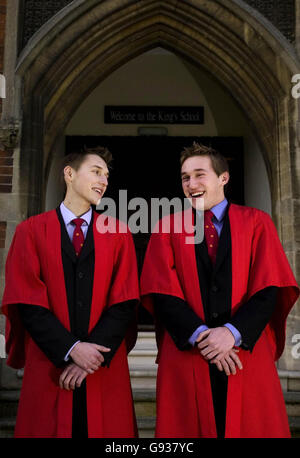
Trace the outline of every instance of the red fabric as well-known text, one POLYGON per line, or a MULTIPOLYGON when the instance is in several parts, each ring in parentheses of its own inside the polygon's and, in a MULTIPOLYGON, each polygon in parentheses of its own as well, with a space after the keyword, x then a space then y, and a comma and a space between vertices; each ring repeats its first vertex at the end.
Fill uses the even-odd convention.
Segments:
MULTIPOLYGON (((256 344, 253 353, 240 349, 239 356, 243 364, 243 370, 238 370, 237 375, 229 375, 228 384, 226 428, 225 437, 289 437, 290 435, 284 400, 274 361, 279 358, 284 348, 286 317, 299 295, 299 289, 289 265, 271 218, 266 213, 252 208, 230 205, 229 215, 232 243, 232 313, 258 291, 269 286, 278 286, 280 290, 275 314, 256 344)), ((157 414, 156 437, 216 437, 216 430, 210 383, 208 364, 200 355, 199 350, 179 351, 166 331, 159 340, 157 391, 157 414)), ((153 233, 148 246, 144 263, 141 280, 141 292, 144 304, 152 314, 153 310, 150 294, 155 293, 169 294, 185 300, 203 320, 205 320, 198 278, 194 245, 185 242, 192 229, 185 225, 185 230, 180 233, 153 233)), ((175 214, 173 224, 176 227, 181 214, 175 214)))
POLYGON ((204 212, 204 232, 209 256, 212 262, 212 264, 215 264, 217 252, 218 244, 218 234, 216 229, 213 223, 212 224, 213 213, 209 210, 208 210, 204 212))
POLYGON ((81 227, 84 221, 84 219, 80 218, 75 218, 72 222, 75 226, 73 234, 72 241, 75 251, 75 252, 78 257, 80 253, 84 243, 84 236, 81 227))
MULTIPOLYGON (((20 398, 15 433, 15 437, 71 437, 73 392, 59 389, 58 381, 62 370, 53 365, 25 332, 20 322, 15 304, 24 303, 41 306, 51 310, 69 331, 70 327, 61 253, 61 228, 55 210, 30 218, 18 226, 7 258, 6 269, 6 285, 2 305, 2 309, 7 318, 7 340, 8 364, 15 368, 25 367, 23 383, 20 398)), ((86 378, 87 388, 88 437, 133 437, 137 434, 134 416, 125 342, 123 342, 114 357, 109 368, 102 368, 86 378)), ((95 264, 93 294, 90 317, 89 331, 91 331, 100 318, 105 307, 139 297, 135 250, 130 233, 100 234, 97 229, 98 216, 95 212, 93 226, 95 250, 95 264)))

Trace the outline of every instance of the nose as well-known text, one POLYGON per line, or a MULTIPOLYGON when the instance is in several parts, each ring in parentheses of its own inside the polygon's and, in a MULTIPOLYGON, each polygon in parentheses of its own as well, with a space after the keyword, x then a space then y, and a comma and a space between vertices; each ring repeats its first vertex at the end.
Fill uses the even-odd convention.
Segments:
POLYGON ((107 176, 103 175, 101 177, 100 175, 100 180, 101 184, 105 185, 106 187, 108 184, 108 180, 107 176))
POLYGON ((190 177, 189 184, 189 188, 192 190, 196 189, 198 185, 198 182, 196 178, 192 177, 190 177))

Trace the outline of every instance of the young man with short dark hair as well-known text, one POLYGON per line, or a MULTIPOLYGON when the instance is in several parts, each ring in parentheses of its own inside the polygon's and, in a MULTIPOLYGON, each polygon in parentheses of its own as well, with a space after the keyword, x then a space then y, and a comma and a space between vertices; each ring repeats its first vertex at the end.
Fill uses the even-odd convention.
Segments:
POLYGON ((99 203, 107 188, 111 156, 108 150, 100 147, 67 156, 64 162, 63 173, 66 186, 65 198, 58 208, 30 218, 18 225, 8 255, 6 267, 6 285, 2 305, 2 309, 7 318, 7 342, 8 364, 15 368, 25 367, 14 437, 71 437, 75 438, 106 437, 136 437, 136 428, 127 360, 127 347, 125 338, 135 317, 135 311, 139 295, 135 250, 130 232, 100 233, 97 227, 99 215, 90 207, 99 203))
POLYGON ((211 148, 194 143, 192 147, 184 149, 181 158, 181 173, 183 192, 191 202, 194 222, 199 200, 204 199, 204 238, 202 243, 188 244, 186 227, 181 233, 174 231, 177 215, 173 215, 170 233, 157 232, 152 234, 146 253, 141 280, 141 292, 145 306, 156 315, 158 336, 157 418, 156 437, 290 437, 289 426, 279 379, 274 362, 281 356, 284 347, 285 324, 288 313, 299 296, 299 290, 279 240, 273 223, 269 215, 257 209, 230 204, 225 197, 224 189, 229 179, 228 165, 223 157, 211 148))

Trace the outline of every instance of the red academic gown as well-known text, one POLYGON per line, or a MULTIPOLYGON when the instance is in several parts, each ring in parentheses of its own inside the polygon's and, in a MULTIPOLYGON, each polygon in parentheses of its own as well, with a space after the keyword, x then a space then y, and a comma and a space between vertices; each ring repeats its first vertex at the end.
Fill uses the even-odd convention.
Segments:
MULTIPOLYGON (((25 366, 23 382, 20 398, 15 433, 15 437, 49 437, 70 438, 72 430, 72 406, 73 392, 60 389, 58 382, 62 370, 54 366, 26 332, 20 321, 15 304, 21 303, 41 306, 51 310, 66 328, 70 331, 70 325, 61 253, 61 227, 55 210, 29 218, 18 226, 6 260, 6 285, 2 305, 2 309, 7 318, 7 330, 6 334, 8 359, 6 363, 14 368, 21 368, 25 366)), ((136 429, 125 341, 123 341, 113 358, 109 368, 102 368, 86 377, 88 433, 89 438, 110 437, 135 437, 136 429)), ((135 250, 130 233, 99 233, 97 229, 101 217, 95 212, 93 229, 95 252, 95 263, 92 300, 89 327, 89 333, 99 320, 104 309, 118 303, 139 298, 139 292, 135 250)))
MULTIPOLYGON (((280 383, 274 362, 279 358, 283 351, 285 342, 285 327, 287 315, 298 297, 299 289, 280 242, 274 225, 268 214, 256 209, 231 204, 229 210, 229 216, 232 246, 232 295, 231 310, 232 314, 256 293, 269 286, 275 286, 279 288, 276 310, 267 326, 256 343, 252 352, 240 349, 239 356, 244 368, 228 378, 228 383, 225 438, 253 438, 290 437, 289 425, 280 383)), ((168 333, 164 332, 158 343, 157 412, 156 437, 201 437, 212 438, 217 437, 208 364, 201 356, 197 347, 186 351, 179 351, 168 333)), ((183 214, 176 214, 172 219, 171 234, 159 232, 152 234, 147 250, 141 278, 141 292, 143 303, 149 311, 154 312, 150 294, 155 293, 170 295, 183 299, 205 321, 197 270, 194 245, 185 242, 192 235, 188 224, 183 225, 185 229, 177 234, 183 214)))

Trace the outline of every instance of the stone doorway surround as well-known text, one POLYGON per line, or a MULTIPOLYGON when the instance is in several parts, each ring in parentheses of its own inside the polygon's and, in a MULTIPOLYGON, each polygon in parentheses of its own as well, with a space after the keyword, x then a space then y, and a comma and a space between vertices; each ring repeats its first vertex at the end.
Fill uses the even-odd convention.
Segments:
MULTIPOLYGON (((52 157, 61 143, 65 128, 83 99, 112 72, 133 58, 155 47, 162 47, 200 66, 225 87, 244 112, 262 149, 270 183, 272 202, 272 215, 285 250, 296 276, 300 281, 300 228, 299 221, 300 207, 300 136, 299 132, 300 100, 292 97, 292 76, 300 72, 300 64, 295 49, 271 23, 241 0, 219 0, 215 1, 195 0, 138 0, 111 0, 107 1, 89 0, 74 0, 51 19, 31 38, 19 56, 17 56, 17 13, 20 0, 10 0, 7 9, 7 34, 5 58, 5 72, 7 80, 7 98, 3 104, 2 133, 13 129, 19 141, 14 147, 13 193, 0 196, 0 205, 4 210, 3 218, 7 221, 6 245, 0 256, 0 275, 4 277, 4 262, 16 224, 26 217, 44 210, 46 186, 52 157)), ((289 381, 300 375, 300 360, 291 357, 292 336, 300 332, 299 305, 294 307, 288 322, 286 350, 278 366, 289 390, 289 381)), ((295 386, 300 390, 300 377, 295 386)))

